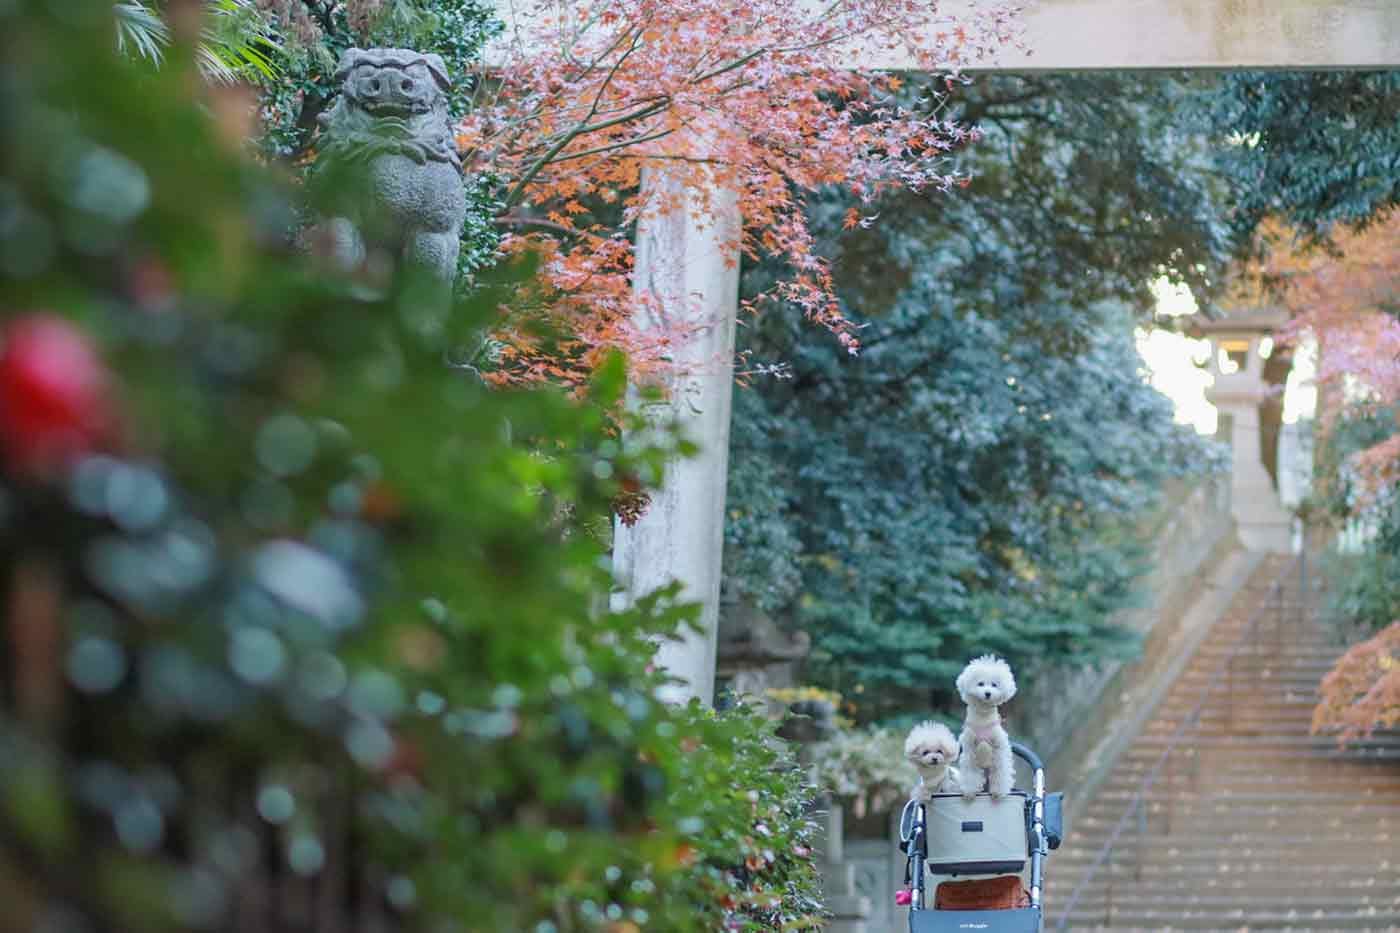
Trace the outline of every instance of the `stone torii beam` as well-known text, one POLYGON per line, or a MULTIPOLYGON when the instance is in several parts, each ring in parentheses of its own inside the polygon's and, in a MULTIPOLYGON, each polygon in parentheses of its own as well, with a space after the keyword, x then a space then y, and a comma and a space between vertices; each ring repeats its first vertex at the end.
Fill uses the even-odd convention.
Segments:
MULTIPOLYGON (((738 276, 718 246, 717 235, 736 229, 742 219, 732 199, 726 216, 707 228, 683 210, 643 222, 637 234, 636 286, 660 297, 664 315, 695 324, 693 343, 680 351, 688 361, 711 361, 699 373, 681 378, 672 388, 671 411, 703 449, 699 457, 674 466, 645 516, 633 527, 616 527, 614 564, 625 602, 671 580, 680 580, 687 597, 702 603, 702 632, 662 646, 658 662, 686 684, 682 694, 712 700, 726 491, 735 317, 738 304, 738 276)), ((1117 69, 1368 69, 1400 66, 1400 0, 1027 0, 1024 21, 1031 58, 1012 51, 983 71, 1077 71, 1117 69)), ((907 60, 853 58, 851 68, 904 70, 913 66, 907 60)), ((511 22, 510 0, 499 0, 501 16, 511 22)), ((965 1, 946 4, 950 13, 972 5, 965 1)), ((665 178, 651 178, 647 183, 666 184, 665 178)))

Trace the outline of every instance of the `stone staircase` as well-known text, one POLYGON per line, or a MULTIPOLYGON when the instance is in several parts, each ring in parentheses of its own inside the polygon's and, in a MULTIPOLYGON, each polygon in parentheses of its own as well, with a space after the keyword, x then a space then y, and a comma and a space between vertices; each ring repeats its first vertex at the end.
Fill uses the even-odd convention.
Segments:
POLYGON ((1318 682, 1344 648, 1338 636, 1302 607, 1294 559, 1272 556, 1260 562, 1249 581, 1201 643, 1144 728, 1115 763, 1091 800, 1080 806, 1064 845, 1048 859, 1046 930, 1055 929, 1073 896, 1067 929, 1158 930, 1400 930, 1400 734, 1381 734, 1341 752, 1332 738, 1310 736, 1309 725, 1318 682))

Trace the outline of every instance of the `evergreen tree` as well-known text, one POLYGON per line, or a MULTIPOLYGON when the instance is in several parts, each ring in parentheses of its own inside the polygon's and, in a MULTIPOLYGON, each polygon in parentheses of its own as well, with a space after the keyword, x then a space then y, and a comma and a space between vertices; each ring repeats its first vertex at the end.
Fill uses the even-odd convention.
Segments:
MULTIPOLYGON (((842 233, 851 204, 832 194, 811 205, 851 316, 862 322, 860 357, 808 337, 787 309, 772 308, 741 329, 741 344, 757 360, 788 360, 789 376, 737 394, 726 558, 729 588, 814 635, 813 676, 859 701, 862 715, 874 717, 949 698, 953 676, 972 654, 996 650, 1020 666, 1057 660, 1081 663, 1132 647, 1111 617, 1133 599, 1133 583, 1145 566, 1136 530, 1168 478, 1214 465, 1215 453, 1173 423, 1170 403, 1145 383, 1133 341, 1133 324, 1151 315, 1150 279, 1164 275, 1208 295, 1216 289, 1228 246, 1203 145, 1174 126, 1175 111, 1193 87, 1182 78, 1092 75, 984 77, 961 93, 957 116, 981 128, 983 138, 958 154, 973 181, 955 197, 888 196, 877 206, 878 222, 842 233)), ((763 288, 761 270, 750 275, 748 288, 763 288)))
POLYGON ((1228 72, 1202 87, 1187 109, 1199 129, 1214 139, 1214 159, 1229 184, 1230 224, 1239 249, 1252 250, 1257 227, 1268 218, 1278 219, 1314 242, 1327 235, 1335 224, 1367 224, 1400 203, 1400 75, 1395 72, 1228 72))

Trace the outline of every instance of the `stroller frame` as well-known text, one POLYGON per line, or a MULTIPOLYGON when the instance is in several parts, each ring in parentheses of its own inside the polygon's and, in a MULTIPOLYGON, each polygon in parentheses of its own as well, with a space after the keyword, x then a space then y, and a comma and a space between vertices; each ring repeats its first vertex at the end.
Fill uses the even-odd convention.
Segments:
MULTIPOLYGON (((1039 755, 1023 744, 1012 741, 1012 752, 1030 766, 1033 776, 1033 788, 1026 802, 1029 863, 1029 889, 1030 903, 1028 907, 1003 910, 934 910, 928 904, 925 885, 928 850, 926 802, 913 799, 906 804, 900 823, 901 848, 908 856, 908 873, 911 886, 910 933, 939 933, 971 929, 1002 933, 1039 933, 1043 922, 1041 904, 1044 860, 1050 849, 1058 846, 1061 828, 1057 825, 1047 834, 1045 778, 1044 767, 1039 755)), ((1056 815, 1051 822, 1059 823, 1059 794, 1055 794, 1056 815)))

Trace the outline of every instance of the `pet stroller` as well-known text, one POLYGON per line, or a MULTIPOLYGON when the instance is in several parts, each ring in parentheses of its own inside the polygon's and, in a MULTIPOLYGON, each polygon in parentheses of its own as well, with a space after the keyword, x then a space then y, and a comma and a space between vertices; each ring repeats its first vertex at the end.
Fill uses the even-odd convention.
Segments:
POLYGON ((1058 848, 1062 837, 1062 793, 1045 794, 1044 766, 1038 756, 1026 746, 1012 742, 1013 753, 1029 765, 1033 774, 1033 791, 1013 790, 1009 796, 996 801, 986 792, 967 802, 959 794, 936 794, 926 803, 911 799, 904 808, 900 823, 901 849, 907 856, 906 880, 910 907, 910 933, 948 933, 973 929, 990 933, 1040 933, 1042 926, 1042 893, 1043 861, 1049 850, 1058 848), (931 907, 925 896, 925 868, 935 876, 1002 876, 962 882, 943 882, 931 907), (1028 892, 1019 874, 1029 861, 1028 892))

